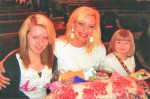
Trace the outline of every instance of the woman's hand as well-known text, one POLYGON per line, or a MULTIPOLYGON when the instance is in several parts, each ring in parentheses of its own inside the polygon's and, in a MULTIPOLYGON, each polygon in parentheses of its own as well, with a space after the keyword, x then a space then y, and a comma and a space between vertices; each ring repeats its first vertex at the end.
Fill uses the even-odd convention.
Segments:
POLYGON ((0 65, 0 91, 2 88, 6 88, 6 84, 7 85, 11 84, 9 83, 10 79, 6 77, 3 76, 3 73, 5 73, 5 70, 3 66, 3 62, 1 60, 0 65))

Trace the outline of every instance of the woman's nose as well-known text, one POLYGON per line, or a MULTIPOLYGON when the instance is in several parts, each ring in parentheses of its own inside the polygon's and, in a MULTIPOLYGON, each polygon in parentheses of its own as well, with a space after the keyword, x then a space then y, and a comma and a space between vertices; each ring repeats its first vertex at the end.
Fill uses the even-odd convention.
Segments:
POLYGON ((39 45, 42 45, 43 43, 43 38, 40 38, 38 41, 39 45))
POLYGON ((85 26, 84 28, 84 32, 88 32, 88 27, 85 26))

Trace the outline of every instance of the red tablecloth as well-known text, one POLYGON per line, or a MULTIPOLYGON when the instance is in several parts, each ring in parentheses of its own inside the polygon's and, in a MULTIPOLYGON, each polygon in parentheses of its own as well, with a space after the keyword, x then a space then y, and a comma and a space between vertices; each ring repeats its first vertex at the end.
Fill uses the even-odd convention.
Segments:
POLYGON ((132 77, 128 76, 129 77, 124 77, 119 75, 115 75, 106 80, 100 80, 88 82, 80 83, 69 85, 63 85, 62 87, 58 88, 53 92, 49 94, 46 98, 55 99, 98 99, 96 98, 103 99, 113 99, 111 98, 116 99, 133 99, 135 98, 146 99, 146 96, 142 85, 138 84, 136 80, 132 77))

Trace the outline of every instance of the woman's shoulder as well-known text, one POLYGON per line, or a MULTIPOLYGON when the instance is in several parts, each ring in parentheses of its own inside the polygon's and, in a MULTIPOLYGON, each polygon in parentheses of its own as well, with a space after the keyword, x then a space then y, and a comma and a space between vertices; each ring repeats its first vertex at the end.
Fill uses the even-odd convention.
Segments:
POLYGON ((65 39, 65 35, 63 35, 59 36, 57 39, 56 37, 56 41, 61 41, 62 42, 67 41, 65 39))
POLYGON ((58 53, 61 53, 61 51, 64 47, 66 44, 65 40, 61 38, 60 40, 60 38, 56 38, 55 45, 54 54, 57 56, 58 53))
POLYGON ((55 44, 56 42, 56 45, 61 44, 65 44, 66 42, 65 38, 63 37, 65 36, 60 36, 62 37, 56 38, 55 44))
POLYGON ((104 45, 103 44, 99 45, 96 47, 94 48, 97 49, 103 52, 104 51, 106 51, 106 49, 104 45))

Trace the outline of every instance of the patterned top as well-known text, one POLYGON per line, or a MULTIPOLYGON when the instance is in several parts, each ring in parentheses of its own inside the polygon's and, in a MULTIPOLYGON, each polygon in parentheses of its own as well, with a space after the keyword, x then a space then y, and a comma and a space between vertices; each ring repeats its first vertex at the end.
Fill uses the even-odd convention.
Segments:
POLYGON ((26 69, 23 64, 19 54, 16 54, 17 60, 18 60, 21 72, 20 90, 26 94, 24 95, 26 95, 30 98, 42 98, 47 95, 46 90, 46 88, 48 88, 50 84, 50 80, 52 77, 52 71, 50 68, 49 70, 47 66, 43 66, 45 67, 41 70, 41 78, 38 74, 38 72, 33 69, 29 68, 30 69, 26 69))

